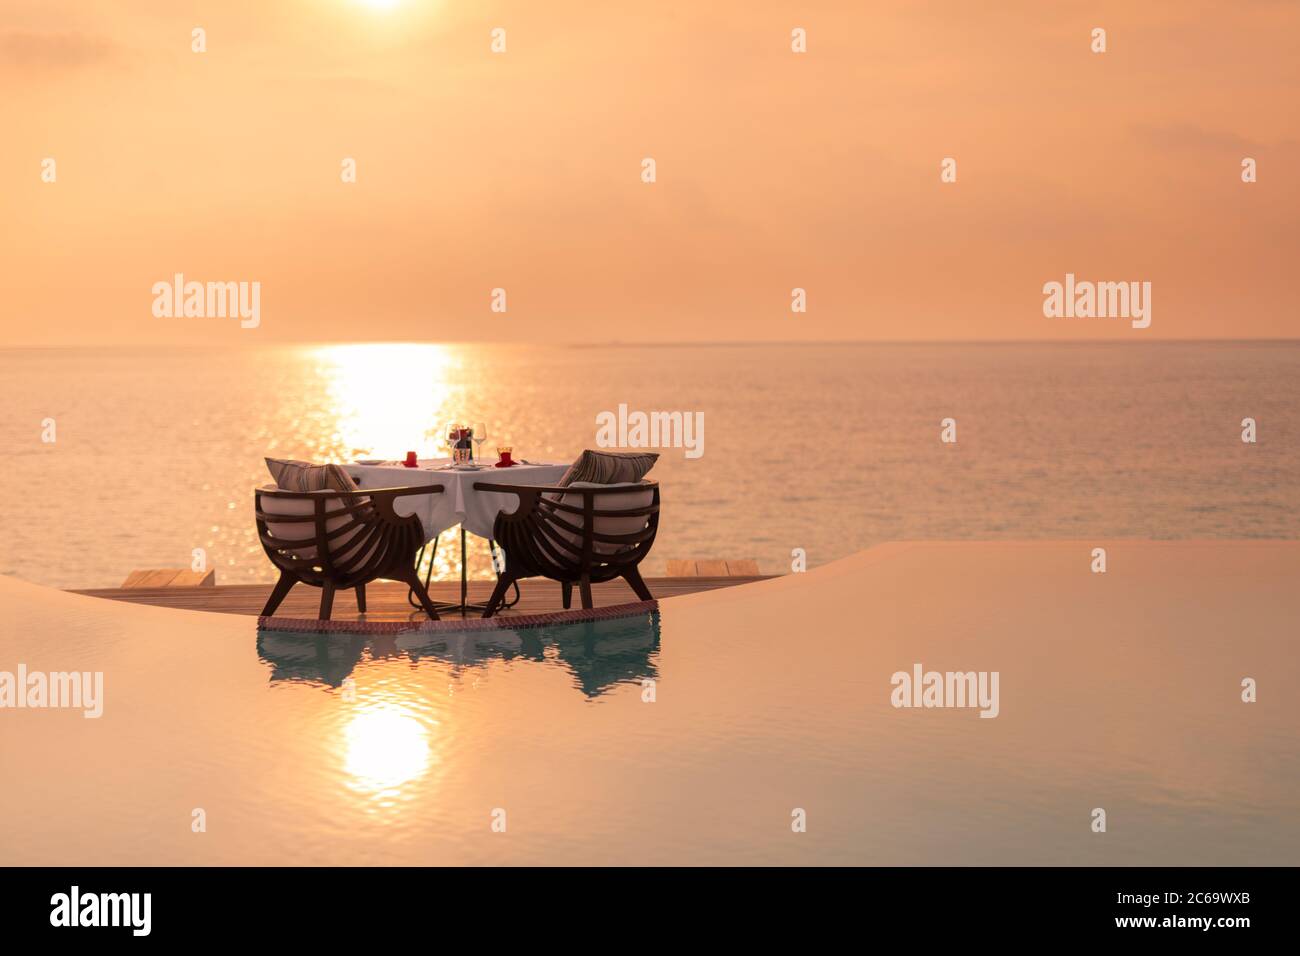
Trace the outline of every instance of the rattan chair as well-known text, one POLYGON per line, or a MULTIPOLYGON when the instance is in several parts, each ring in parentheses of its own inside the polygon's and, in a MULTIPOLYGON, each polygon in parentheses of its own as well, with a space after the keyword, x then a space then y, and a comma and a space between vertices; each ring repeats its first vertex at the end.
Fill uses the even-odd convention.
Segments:
POLYGON ((255 489, 255 512, 258 533, 266 554, 281 574, 261 615, 271 616, 297 582, 322 589, 320 619, 329 620, 335 591, 355 588, 359 612, 366 612, 365 584, 381 578, 404 582, 412 588, 429 618, 438 619, 437 611, 416 571, 413 558, 424 542, 424 531, 417 515, 398 516, 393 508, 395 498, 441 493, 441 484, 358 491, 289 492, 270 487, 255 489))
POLYGON ((642 601, 653 597, 636 568, 652 547, 658 526, 660 498, 658 482, 645 481, 618 485, 576 485, 564 487, 518 486, 485 482, 475 483, 474 490, 515 494, 520 500, 514 512, 501 511, 495 520, 493 538, 505 553, 505 564, 482 617, 493 616, 511 585, 522 578, 542 576, 561 583, 563 607, 571 607, 573 585, 578 585, 583 609, 592 607, 591 585, 622 577, 642 601))

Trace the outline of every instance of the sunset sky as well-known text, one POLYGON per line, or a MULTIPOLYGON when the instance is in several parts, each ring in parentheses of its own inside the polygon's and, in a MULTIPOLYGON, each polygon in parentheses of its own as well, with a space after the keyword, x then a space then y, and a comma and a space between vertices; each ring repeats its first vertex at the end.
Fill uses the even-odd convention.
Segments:
POLYGON ((1300 334, 1296 277, 1300 246, 1300 5, 1286 2, 1051 3, 667 2, 454 2, 450 0, 0 0, 0 241, 1 345, 179 344, 367 340, 647 341, 1289 338, 1300 334), (1152 282, 1152 327, 1135 331, 1126 320, 1044 318, 1042 286, 1070 272, 1082 279, 1152 282), (261 327, 242 331, 236 320, 154 318, 151 286, 180 272, 190 279, 261 282, 261 327), (791 288, 807 288, 808 314, 790 313, 791 288), (507 289, 508 313, 488 310, 493 287, 507 289), (1241 183, 1242 157, 1257 159, 1259 182, 1241 183), (1106 28, 1108 52, 1090 52, 1091 28, 1106 28), (942 158, 957 159, 958 182, 940 183, 942 158), (793 28, 807 29, 807 54, 790 51, 793 28), (340 181, 343 158, 357 159, 357 183, 340 181), (658 182, 641 182, 642 158, 656 159, 658 182), (490 51, 492 28, 506 29, 506 53, 490 51), (207 53, 191 52, 192 28, 206 30, 207 53), (40 181, 44 158, 56 159, 57 182, 40 181))

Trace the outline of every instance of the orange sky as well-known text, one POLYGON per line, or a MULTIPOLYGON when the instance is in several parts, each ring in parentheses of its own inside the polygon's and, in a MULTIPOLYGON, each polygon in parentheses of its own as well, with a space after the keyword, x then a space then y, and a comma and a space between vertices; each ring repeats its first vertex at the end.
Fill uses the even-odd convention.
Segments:
POLYGON ((1300 240, 1300 6, 1285 2, 1051 3, 621 2, 397 0, 387 11, 361 0, 0 0, 0 287, 4 345, 320 341, 377 339, 591 341, 1294 337, 1300 328, 1295 281, 1300 240), (1069 272, 1082 279, 1151 281, 1153 324, 1143 331, 1117 320, 1044 318, 1042 285, 1069 272), (179 271, 194 280, 261 281, 261 326, 243 331, 235 320, 154 318, 151 285, 179 271), (790 289, 808 289, 808 314, 790 313, 790 289), (1241 157, 1259 161, 1259 183, 1240 182, 1241 157), (957 158, 958 183, 939 182, 942 157, 957 158), (509 312, 488 311, 491 288, 507 289, 509 312), (1107 53, 1089 52, 1092 27, 1108 30, 1107 53), (791 28, 808 30, 808 53, 790 52, 791 28), (506 28, 507 53, 491 54, 489 30, 506 28), (342 158, 358 160, 358 183, 340 182, 342 158), (644 156, 658 161, 658 183, 639 181, 644 156), (192 27, 206 28, 208 52, 190 52, 192 27), (57 183, 40 182, 43 158, 57 160, 57 183))

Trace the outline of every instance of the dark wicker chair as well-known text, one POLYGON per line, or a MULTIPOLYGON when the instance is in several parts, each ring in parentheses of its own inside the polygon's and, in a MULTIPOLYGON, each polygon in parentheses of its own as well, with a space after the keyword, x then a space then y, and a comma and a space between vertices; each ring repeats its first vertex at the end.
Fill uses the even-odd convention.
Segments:
POLYGON ((474 485, 475 490, 516 494, 520 502, 513 512, 501 511, 495 520, 493 538, 505 553, 505 566, 483 614, 484 619, 496 613, 509 587, 521 578, 543 576, 561 583, 563 607, 571 607, 573 585, 578 585, 583 609, 592 607, 591 584, 622 577, 642 601, 653 597, 636 568, 653 544, 659 521, 660 493, 657 481, 632 484, 591 487, 557 487, 521 486, 479 482, 474 485))
POLYGON ((424 541, 422 524, 416 515, 398 516, 393 508, 395 498, 443 492, 441 484, 356 491, 291 492, 270 488, 255 489, 256 528, 266 553, 281 575, 261 615, 270 616, 297 582, 322 589, 320 619, 329 620, 335 591, 355 588, 359 612, 366 612, 365 584, 382 577, 409 584, 431 619, 438 619, 437 611, 417 573, 413 560, 424 541))

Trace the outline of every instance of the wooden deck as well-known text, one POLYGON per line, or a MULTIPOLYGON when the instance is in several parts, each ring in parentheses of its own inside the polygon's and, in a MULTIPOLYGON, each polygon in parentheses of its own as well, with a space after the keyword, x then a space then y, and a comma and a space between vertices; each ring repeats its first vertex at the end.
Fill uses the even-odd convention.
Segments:
POLYGON ((666 572, 669 577, 721 577, 725 576, 742 577, 756 577, 761 576, 756 559, 668 559, 666 572))
POLYGON ((160 588, 206 586, 215 586, 215 569, 203 572, 181 569, 148 569, 131 571, 120 587, 124 589, 141 588, 160 588))
MULTIPOLYGON (((259 615, 272 589, 269 585, 168 586, 75 590, 71 593, 147 605, 253 616, 259 615)), ((353 592, 341 592, 335 596, 332 620, 401 621, 426 618, 407 603, 407 586, 387 581, 367 585, 368 614, 358 615, 353 592)), ((733 576, 650 577, 645 581, 655 597, 662 600, 681 595, 764 580, 768 575, 733 576)), ((520 581, 521 600, 515 607, 500 614, 504 617, 561 610, 560 586, 543 578, 520 581)), ((277 611, 277 616, 316 619, 319 611, 320 590, 298 584, 277 611)), ((596 607, 635 602, 638 598, 621 580, 593 586, 593 602, 596 607)), ((435 602, 459 602, 459 581, 433 582, 429 593, 435 602)), ((483 603, 489 598, 493 581, 469 581, 469 601, 483 603)), ((573 606, 581 607, 575 588, 573 606)), ((447 612, 443 618, 457 616, 447 612)))

